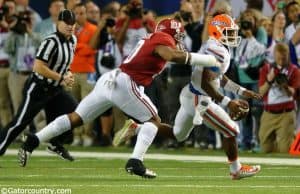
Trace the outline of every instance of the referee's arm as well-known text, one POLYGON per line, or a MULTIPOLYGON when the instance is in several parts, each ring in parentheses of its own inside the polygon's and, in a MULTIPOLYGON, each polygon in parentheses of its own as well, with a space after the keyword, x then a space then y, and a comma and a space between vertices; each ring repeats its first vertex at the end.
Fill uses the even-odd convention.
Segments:
POLYGON ((54 71, 49 68, 48 69, 48 64, 45 62, 41 60, 37 59, 36 58, 34 63, 33 70, 33 71, 44 77, 54 80, 59 81, 61 80, 61 75, 58 73, 54 71))

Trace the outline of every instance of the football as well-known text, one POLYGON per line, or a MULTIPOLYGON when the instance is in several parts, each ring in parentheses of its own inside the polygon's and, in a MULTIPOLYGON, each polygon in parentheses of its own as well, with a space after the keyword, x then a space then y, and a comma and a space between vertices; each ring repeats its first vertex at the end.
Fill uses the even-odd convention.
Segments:
POLYGON ((238 111, 234 111, 233 113, 232 110, 229 114, 232 120, 237 121, 238 121, 246 117, 249 111, 249 105, 247 101, 240 99, 236 99, 233 101, 237 101, 238 105, 239 103, 239 107, 238 111))

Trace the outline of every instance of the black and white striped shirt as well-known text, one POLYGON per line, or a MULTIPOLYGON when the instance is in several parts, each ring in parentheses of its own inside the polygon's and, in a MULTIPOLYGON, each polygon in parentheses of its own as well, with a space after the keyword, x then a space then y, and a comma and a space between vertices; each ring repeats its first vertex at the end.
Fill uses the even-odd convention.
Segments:
MULTIPOLYGON (((73 60, 75 50, 77 42, 75 35, 72 35, 72 36, 69 40, 64 37, 60 32, 56 32, 52 34, 51 34, 44 39, 40 45, 35 58, 43 61, 48 64, 48 68, 62 75, 68 71, 70 65, 73 60)), ((59 85, 59 81, 54 80, 46 78, 42 76, 37 73, 34 73, 38 78, 47 81, 49 85, 57 86, 59 85)))

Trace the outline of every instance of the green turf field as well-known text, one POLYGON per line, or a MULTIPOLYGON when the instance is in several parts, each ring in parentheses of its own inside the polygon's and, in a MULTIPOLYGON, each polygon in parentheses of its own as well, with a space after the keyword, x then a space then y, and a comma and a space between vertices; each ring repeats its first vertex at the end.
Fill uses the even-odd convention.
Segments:
MULTIPOLYGON (((299 161, 299 166, 295 165, 291 166, 285 165, 271 165, 263 164, 261 173, 255 177, 232 182, 228 175, 228 166, 224 163, 192 161, 158 160, 148 159, 144 163, 158 174, 157 179, 145 179, 127 174, 124 169, 126 159, 92 158, 78 158, 73 162, 64 161, 57 157, 42 156, 31 156, 28 166, 24 168, 18 167, 16 156, 8 155, 0 159, 0 187, 2 193, 17 193, 18 189, 20 194, 25 192, 19 189, 28 189, 26 193, 42 193, 42 189, 47 188, 54 192, 59 193, 76 193, 88 194, 105 193, 110 194, 114 193, 118 194, 133 193, 141 194, 152 193, 158 194, 162 193, 177 194, 181 194, 185 193, 192 194, 206 193, 223 194, 267 194, 271 193, 286 194, 300 194, 300 158, 299 161)), ((214 151, 209 153, 213 155, 214 151)), ((50 190, 46 191, 51 194, 50 190)), ((219 152, 215 152, 219 155, 219 152)))

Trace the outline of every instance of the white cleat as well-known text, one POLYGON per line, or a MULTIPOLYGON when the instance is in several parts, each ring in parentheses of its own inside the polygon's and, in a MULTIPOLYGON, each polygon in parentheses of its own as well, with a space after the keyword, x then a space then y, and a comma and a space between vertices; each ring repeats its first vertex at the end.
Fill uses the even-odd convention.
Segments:
POLYGON ((242 166, 239 171, 238 171, 235 173, 230 173, 232 180, 238 180, 244 178, 251 177, 255 175, 261 170, 261 166, 259 165, 249 166, 251 165, 242 165, 242 166))
POLYGON ((125 142, 135 135, 136 127, 137 129, 137 124, 131 119, 128 120, 127 119, 123 127, 115 134, 112 144, 116 147, 125 142))

